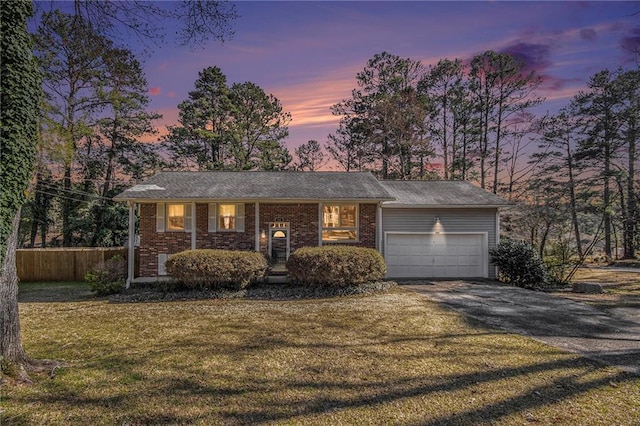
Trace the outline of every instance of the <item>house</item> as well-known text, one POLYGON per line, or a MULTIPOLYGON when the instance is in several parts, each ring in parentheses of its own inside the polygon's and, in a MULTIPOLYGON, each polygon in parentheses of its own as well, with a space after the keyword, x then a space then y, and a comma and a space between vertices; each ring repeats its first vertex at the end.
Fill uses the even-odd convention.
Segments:
MULTIPOLYGON (((129 206, 129 254, 133 256, 136 215, 139 217, 139 281, 157 280, 165 276, 164 263, 169 255, 188 249, 211 248, 258 251, 269 255, 272 263, 284 263, 292 251, 301 247, 343 244, 375 248, 385 256, 389 278, 430 278, 495 277, 495 268, 490 264, 488 251, 499 239, 499 210, 510 203, 465 181, 379 181, 370 172, 162 172, 126 190, 113 199, 127 202, 129 206)), ((133 281, 133 262, 130 257, 128 282, 133 281)))

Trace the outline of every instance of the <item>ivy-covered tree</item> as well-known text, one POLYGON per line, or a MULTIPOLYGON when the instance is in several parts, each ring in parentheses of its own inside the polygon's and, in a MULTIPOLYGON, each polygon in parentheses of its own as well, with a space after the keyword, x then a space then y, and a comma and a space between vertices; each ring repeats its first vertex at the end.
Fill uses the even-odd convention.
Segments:
MULTIPOLYGON (((31 38, 27 32, 26 21, 33 13, 32 2, 21 0, 4 0, 0 9, 0 80, 1 112, 0 133, 0 243, 0 329, 0 366, 3 374, 10 372, 25 381, 29 381, 27 370, 35 365, 35 361, 29 359, 22 348, 17 299, 17 276, 15 264, 15 254, 20 218, 20 208, 24 201, 25 190, 31 177, 35 156, 40 106, 42 76, 32 50, 31 38)), ((183 25, 179 35, 185 44, 201 43, 211 37, 222 40, 231 34, 230 21, 237 18, 233 4, 218 1, 198 0, 175 3, 176 7, 166 9, 150 2, 85 1, 75 0, 74 5, 75 17, 82 22, 89 22, 98 35, 108 36, 134 34, 144 40, 158 39, 157 35, 163 32, 164 25, 155 25, 152 19, 160 17, 181 21, 183 25)), ((61 140, 63 146, 84 130, 82 125, 72 131, 53 131, 52 138, 61 140)), ((80 49, 91 49, 96 46, 88 44, 79 44, 80 49)), ((52 130, 62 130, 49 121, 52 130)), ((59 3, 50 1, 51 8, 56 8, 59 3)), ((60 125, 63 130, 67 123, 61 120, 60 125)), ((71 155, 63 150, 60 155, 71 155)))
POLYGON ((0 147, 0 246, 0 346, 0 366, 2 374, 13 373, 23 380, 28 380, 27 370, 34 364, 24 352, 21 341, 17 296, 18 282, 15 259, 20 209, 25 199, 25 193, 33 171, 33 164, 35 159, 41 94, 41 77, 36 60, 32 51, 32 43, 26 27, 26 22, 33 12, 32 3, 19 0, 9 0, 3 2, 0 12, 0 94, 1 98, 0 147))

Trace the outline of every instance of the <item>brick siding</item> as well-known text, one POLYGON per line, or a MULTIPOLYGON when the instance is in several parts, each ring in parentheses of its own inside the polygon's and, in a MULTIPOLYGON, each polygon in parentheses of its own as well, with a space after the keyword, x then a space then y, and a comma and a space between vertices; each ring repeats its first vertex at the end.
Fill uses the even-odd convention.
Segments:
MULTIPOLYGON (((319 203, 288 204, 284 203, 260 203, 259 208, 260 218, 259 229, 268 235, 270 222, 282 221, 290 223, 290 252, 305 246, 317 246, 319 242, 319 203)), ((158 253, 174 254, 191 248, 191 232, 156 232, 156 204, 144 203, 140 205, 140 277, 156 277, 158 269, 158 253)), ((208 203, 196 203, 196 248, 210 248, 236 250, 255 250, 255 203, 245 203, 245 232, 208 232, 208 203)), ((339 243, 374 248, 376 248, 376 204, 359 204, 359 241, 354 243, 339 243)), ((260 238, 260 251, 264 253, 268 252, 268 238, 260 238)))
MULTIPOLYGON (((307 246, 317 246, 319 240, 318 203, 292 204, 274 204, 260 203, 259 209, 260 219, 260 231, 265 230, 268 235, 269 223, 279 221, 290 222, 290 251, 292 252, 299 248, 307 246)), ((268 252, 268 236, 260 240, 260 251, 264 253, 268 252)))

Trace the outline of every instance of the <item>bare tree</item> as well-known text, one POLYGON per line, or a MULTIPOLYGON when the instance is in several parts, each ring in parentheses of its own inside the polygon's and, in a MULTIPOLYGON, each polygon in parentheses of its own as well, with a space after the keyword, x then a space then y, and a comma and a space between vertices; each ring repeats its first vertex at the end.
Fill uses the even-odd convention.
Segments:
POLYGON ((520 114, 530 108, 541 103, 542 99, 534 96, 535 89, 539 86, 541 79, 532 71, 527 73, 524 69, 524 64, 509 54, 488 51, 474 57, 471 62, 470 79, 470 89, 479 119, 480 135, 479 145, 480 169, 480 183, 482 188, 487 188, 491 167, 493 178, 492 191, 497 194, 501 159, 503 152, 503 140, 506 127, 514 115, 520 114))

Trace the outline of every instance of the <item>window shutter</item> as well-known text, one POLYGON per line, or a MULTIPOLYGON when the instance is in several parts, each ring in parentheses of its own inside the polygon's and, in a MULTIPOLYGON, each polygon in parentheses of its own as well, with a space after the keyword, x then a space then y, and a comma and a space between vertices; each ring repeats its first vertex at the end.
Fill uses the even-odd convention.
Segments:
POLYGON ((236 225, 236 231, 239 232, 244 232, 245 230, 245 204, 241 203, 237 205, 236 210, 237 214, 236 225))
POLYGON ((156 220, 156 232, 164 232, 165 230, 165 203, 157 203, 156 220))
POLYGON ((215 203, 209 203, 208 206, 208 232, 216 232, 216 227, 217 223, 216 218, 217 208, 215 203))
POLYGON ((188 204, 185 204, 185 212, 184 227, 184 231, 187 232, 191 232, 192 228, 192 221, 193 223, 192 216, 193 218, 192 211, 192 206, 190 203, 186 203, 188 204))
POLYGON ((158 276, 165 276, 167 275, 166 268, 165 264, 168 259, 168 255, 165 253, 159 253, 158 256, 158 276))

